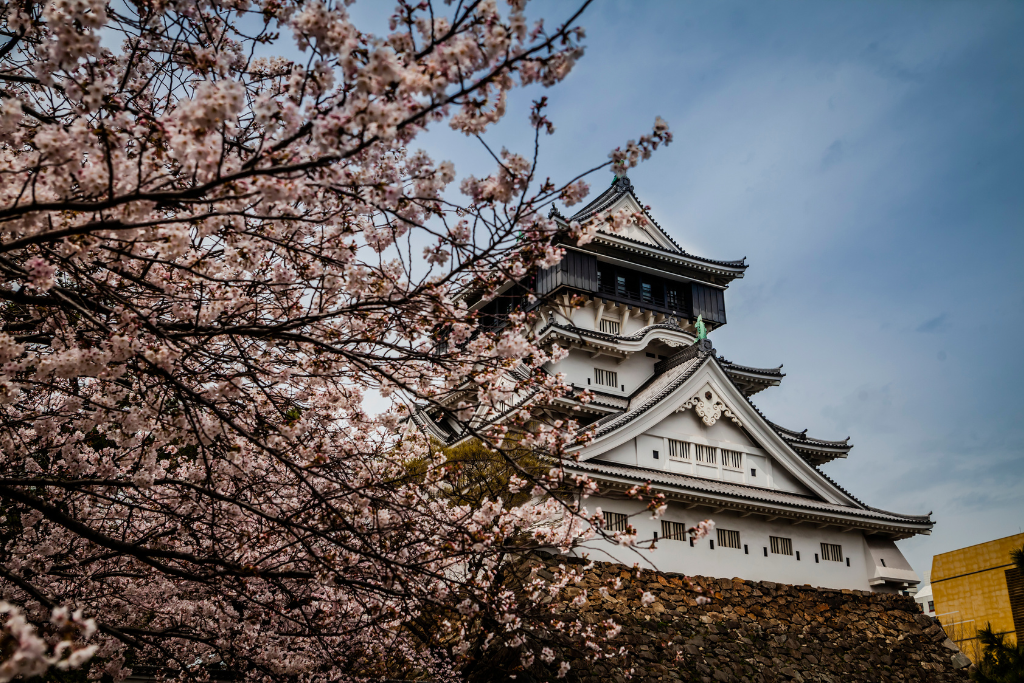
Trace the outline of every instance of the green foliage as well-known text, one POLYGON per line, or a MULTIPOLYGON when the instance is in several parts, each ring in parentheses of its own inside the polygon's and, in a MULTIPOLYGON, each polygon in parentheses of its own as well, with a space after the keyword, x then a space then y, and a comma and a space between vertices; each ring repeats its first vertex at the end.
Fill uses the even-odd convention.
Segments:
POLYGON ((1005 640, 1005 634, 994 634, 990 624, 978 631, 978 639, 983 648, 983 656, 971 674, 972 680, 982 683, 1024 683, 1024 643, 1009 644, 1005 640))
MULTIPOLYGON (((972 680, 982 683, 1024 683, 1024 643, 1018 635, 1016 644, 1010 644, 1005 641, 1005 634, 994 634, 990 623, 985 628, 978 631, 978 638, 983 650, 983 656, 971 674, 972 680)), ((1024 547, 1010 551, 1010 559, 1018 571, 1024 574, 1024 547)))
POLYGON ((537 477, 548 470, 532 450, 518 446, 514 440, 507 440, 501 450, 494 449, 475 439, 444 450, 450 473, 447 479, 451 486, 450 497, 454 504, 479 507, 485 499, 493 501, 499 498, 507 505, 519 505, 530 499, 532 484, 525 485, 524 490, 511 493, 510 482, 513 474, 525 479, 523 471, 537 477))
POLYGON ((1011 550, 1010 555, 1011 562, 1013 563, 1018 571, 1024 574, 1024 546, 1022 548, 1011 550))

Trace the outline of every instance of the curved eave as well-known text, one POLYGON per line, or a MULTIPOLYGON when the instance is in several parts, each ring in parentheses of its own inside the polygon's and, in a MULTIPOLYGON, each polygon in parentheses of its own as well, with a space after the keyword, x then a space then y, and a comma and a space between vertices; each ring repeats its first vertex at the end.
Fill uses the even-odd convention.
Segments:
POLYGON ((608 233, 600 232, 591 240, 596 243, 603 243, 628 252, 642 254, 649 257, 687 267, 696 270, 733 279, 742 278, 748 266, 744 261, 737 261, 731 262, 710 260, 690 255, 684 252, 676 253, 657 246, 608 233))
POLYGON ((860 509, 831 505, 824 507, 819 502, 809 499, 804 504, 797 500, 782 500, 782 498, 800 498, 794 494, 783 494, 767 489, 733 484, 728 487, 748 490, 729 493, 711 490, 719 482, 707 479, 707 488, 702 490, 699 483, 693 487, 681 485, 668 479, 673 476, 695 480, 699 478, 633 466, 612 465, 604 462, 587 461, 565 465, 566 470, 579 472, 600 480, 602 493, 627 491, 635 486, 637 482, 648 482, 668 499, 690 507, 701 506, 711 508, 712 514, 724 511, 736 512, 745 515, 757 514, 768 518, 813 523, 820 527, 833 526, 844 530, 886 534, 898 539, 920 534, 929 534, 935 523, 927 516, 906 516, 870 508, 860 509))
POLYGON ((850 449, 840 450, 838 449, 832 450, 820 448, 814 448, 806 447, 798 443, 789 442, 790 447, 811 464, 815 466, 825 464, 834 460, 847 457, 850 449))
POLYGON ((781 367, 773 369, 752 368, 738 365, 726 361, 721 364, 726 373, 741 390, 748 397, 770 387, 779 386, 785 374, 781 372, 781 367))
POLYGON ((694 337, 677 326, 667 323, 660 323, 648 326, 631 335, 624 336, 614 335, 584 328, 570 327, 550 322, 537 333, 538 343, 549 337, 558 337, 578 343, 585 343, 607 349, 631 353, 645 350, 652 338, 664 340, 671 344, 688 345, 693 343, 694 337))
POLYGON ((431 417, 424 411, 417 411, 412 416, 413 421, 422 431, 436 439, 446 446, 449 446, 456 435, 452 434, 449 430, 443 428, 431 417))
POLYGON ((841 441, 825 440, 807 436, 806 431, 800 432, 783 427, 768 420, 768 423, 792 448, 813 465, 820 465, 839 458, 846 458, 854 446, 849 442, 849 437, 841 441))

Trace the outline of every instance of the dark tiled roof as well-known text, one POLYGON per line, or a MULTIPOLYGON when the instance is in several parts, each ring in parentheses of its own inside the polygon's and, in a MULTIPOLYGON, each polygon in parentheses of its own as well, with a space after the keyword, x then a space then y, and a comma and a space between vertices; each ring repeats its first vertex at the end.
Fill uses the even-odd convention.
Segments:
POLYGON ((818 446, 843 449, 847 450, 852 449, 852 444, 849 444, 850 436, 843 440, 834 441, 819 439, 807 436, 807 430, 799 432, 785 428, 768 420, 769 425, 778 432, 780 436, 788 442, 792 443, 803 444, 810 446, 818 446))
POLYGON ((565 469, 617 476, 634 480, 671 485, 697 492, 757 501, 815 511, 842 514, 898 523, 931 524, 930 515, 922 516, 903 515, 864 506, 856 507, 833 504, 808 496, 734 483, 702 478, 690 475, 598 460, 589 460, 565 465, 565 469))
POLYGON ((711 353, 701 352, 691 359, 668 370, 664 374, 645 384, 630 397, 629 409, 625 412, 621 413, 604 423, 593 433, 592 437, 598 437, 622 427, 642 415, 655 406, 682 384, 710 357, 711 353), (662 377, 667 378, 664 382, 654 383, 662 377))
POLYGON ((734 268, 747 268, 748 264, 745 263, 745 259, 726 261, 710 259, 692 254, 681 249, 677 252, 655 245, 622 235, 611 233, 606 233, 603 235, 598 235, 596 239, 603 237, 610 237, 639 245, 652 250, 660 251, 673 256, 683 256, 689 259, 709 264, 734 268))
POLYGON ((675 252, 657 245, 653 245, 619 235, 614 235, 617 239, 621 239, 671 254, 680 254, 688 258, 714 265, 736 268, 746 268, 745 258, 740 260, 724 261, 709 259, 691 254, 682 249, 672 236, 660 226, 636 194, 628 177, 615 179, 612 185, 572 216, 568 221, 583 221, 608 208, 627 192, 643 210, 645 216, 676 248, 675 252))
POLYGON ((622 195, 627 191, 632 192, 632 186, 628 179, 616 179, 612 184, 587 204, 569 218, 568 221, 582 221, 609 207, 622 195))
POLYGON ((719 361, 722 365, 724 369, 734 369, 741 372, 748 372, 752 374, 757 374, 772 377, 785 377, 785 373, 781 371, 783 366, 781 365, 776 368, 759 368, 748 366, 744 366, 719 357, 719 361))

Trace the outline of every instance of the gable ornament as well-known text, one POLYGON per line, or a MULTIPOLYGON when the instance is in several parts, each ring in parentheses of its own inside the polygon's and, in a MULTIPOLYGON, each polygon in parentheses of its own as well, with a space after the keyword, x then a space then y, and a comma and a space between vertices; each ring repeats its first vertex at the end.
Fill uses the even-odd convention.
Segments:
POLYGON ((681 412, 692 408, 706 426, 712 426, 724 416, 730 419, 742 428, 742 423, 738 418, 721 400, 715 399, 710 391, 705 391, 703 395, 698 394, 682 404, 676 412, 681 412))

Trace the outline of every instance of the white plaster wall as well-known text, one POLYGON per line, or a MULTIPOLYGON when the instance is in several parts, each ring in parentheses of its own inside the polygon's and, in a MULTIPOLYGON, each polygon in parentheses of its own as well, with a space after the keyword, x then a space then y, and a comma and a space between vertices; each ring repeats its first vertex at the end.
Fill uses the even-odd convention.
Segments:
POLYGON ((560 309, 546 307, 539 318, 537 327, 538 331, 546 324, 549 316, 553 313, 557 323, 565 325, 569 322, 579 328, 600 331, 597 313, 601 310, 601 318, 612 320, 620 323, 619 336, 628 336, 638 332, 648 326, 648 321, 653 324, 662 320, 665 316, 656 314, 649 316, 647 312, 641 313, 639 304, 631 305, 608 301, 601 308, 601 302, 598 298, 588 302, 584 305, 571 310, 567 320, 560 309), (622 318, 627 309, 630 309, 624 326, 622 318))
POLYGON ((567 382, 582 388, 587 388, 612 394, 627 395, 631 393, 652 375, 657 359, 647 358, 644 352, 635 353, 620 363, 618 358, 602 355, 592 358, 589 353, 578 349, 571 349, 567 357, 557 364, 551 365, 546 369, 555 373, 565 373, 567 382), (614 388, 594 383, 595 367, 616 372, 619 386, 614 388), (621 389, 625 384, 625 392, 621 389))
POLYGON ((688 542, 661 539, 661 520, 653 520, 636 501, 590 497, 585 502, 589 512, 596 509, 631 514, 630 522, 638 531, 638 541, 649 540, 658 532, 659 540, 655 550, 623 548, 602 540, 593 540, 575 550, 576 555, 587 554, 591 559, 654 568, 662 571, 727 578, 737 577, 750 580, 825 587, 838 589, 887 590, 882 586, 871 586, 868 581, 875 569, 867 560, 868 554, 864 535, 858 531, 842 532, 835 528, 819 529, 809 524, 794 524, 781 520, 767 522, 760 516, 741 517, 737 514, 725 512, 713 515, 699 508, 689 510, 671 502, 662 519, 684 523, 689 527, 706 518, 712 518, 718 528, 739 531, 741 544, 748 550, 718 547, 716 535, 696 541, 692 548, 688 542), (770 552, 769 535, 792 539, 794 555, 775 555, 770 552), (842 545, 844 562, 820 560, 822 542, 842 545), (767 546, 768 556, 763 555, 767 546), (801 560, 796 559, 797 550, 801 560))
POLYGON ((641 436, 626 442, 600 455, 600 460, 644 467, 795 493, 806 494, 811 493, 761 448, 755 445, 738 426, 724 418, 708 428, 691 409, 670 416, 641 436), (739 470, 726 468, 721 450, 717 451, 715 465, 709 466, 696 462, 692 452, 689 460, 672 459, 669 455, 669 438, 739 452, 743 458, 739 470))

